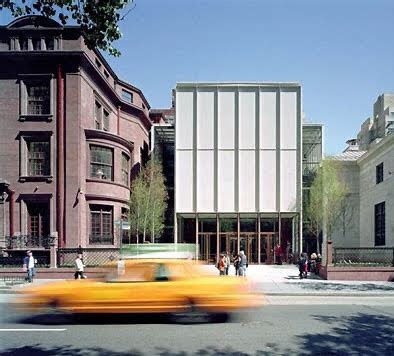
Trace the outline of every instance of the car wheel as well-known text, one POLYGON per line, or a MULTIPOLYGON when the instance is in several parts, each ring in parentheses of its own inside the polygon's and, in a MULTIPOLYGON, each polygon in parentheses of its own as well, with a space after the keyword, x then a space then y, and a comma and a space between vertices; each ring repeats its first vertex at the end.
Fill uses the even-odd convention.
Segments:
POLYGON ((209 313, 205 311, 201 310, 197 307, 195 305, 192 301, 188 301, 187 305, 184 311, 182 312, 177 312, 172 314, 172 320, 177 323, 185 324, 198 323, 205 323, 211 321, 212 317, 213 316, 209 313))

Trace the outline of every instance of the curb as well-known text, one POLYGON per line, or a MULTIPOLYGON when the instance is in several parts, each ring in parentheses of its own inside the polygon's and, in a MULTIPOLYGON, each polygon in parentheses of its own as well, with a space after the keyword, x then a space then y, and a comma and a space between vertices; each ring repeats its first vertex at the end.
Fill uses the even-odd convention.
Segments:
POLYGON ((297 297, 301 296, 306 297, 394 297, 394 293, 285 293, 275 292, 267 293, 261 292, 266 296, 278 296, 297 297))

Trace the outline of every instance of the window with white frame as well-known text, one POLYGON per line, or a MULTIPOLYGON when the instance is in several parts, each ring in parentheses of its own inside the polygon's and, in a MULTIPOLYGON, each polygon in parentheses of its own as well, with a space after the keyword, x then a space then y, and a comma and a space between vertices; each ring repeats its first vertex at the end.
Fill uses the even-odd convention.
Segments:
POLYGON ((104 107, 96 98, 95 102, 94 115, 95 125, 95 129, 100 130, 108 131, 109 129, 109 118, 110 114, 108 109, 104 108, 104 107))
POLYGON ((41 75, 33 75, 24 77, 20 81, 20 117, 24 119, 29 118, 39 118, 43 117, 48 118, 52 116, 52 104, 51 106, 52 89, 51 76, 47 75, 39 76, 41 75))
POLYGON ((113 244, 113 206, 91 204, 90 207, 90 225, 89 244, 113 244))
POLYGON ((121 96, 122 100, 123 100, 129 103, 133 103, 133 93, 130 92, 126 90, 122 89, 121 96))
POLYGON ((94 145, 90 145, 90 177, 93 178, 107 180, 113 180, 113 149, 104 146, 94 145))
POLYGON ((129 185, 129 156, 122 152, 122 183, 127 186, 129 185))
POLYGON ((20 181, 36 179, 52 180, 51 148, 51 142, 52 132, 22 132, 20 135, 20 181))

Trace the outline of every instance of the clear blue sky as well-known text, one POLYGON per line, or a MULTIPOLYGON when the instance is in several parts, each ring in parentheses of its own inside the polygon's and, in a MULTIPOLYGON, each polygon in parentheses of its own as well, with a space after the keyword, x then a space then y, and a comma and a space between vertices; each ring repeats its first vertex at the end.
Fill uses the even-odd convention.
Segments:
POLYGON ((356 135, 363 120, 371 114, 374 101, 382 92, 394 92, 394 0, 135 0, 136 6, 119 25, 124 35, 115 45, 123 52, 120 58, 106 57, 118 76, 142 89, 152 107, 168 107, 170 103, 170 92, 177 81, 299 81, 303 87, 303 109, 308 120, 325 124, 325 153, 335 153, 344 149, 346 140, 356 135))

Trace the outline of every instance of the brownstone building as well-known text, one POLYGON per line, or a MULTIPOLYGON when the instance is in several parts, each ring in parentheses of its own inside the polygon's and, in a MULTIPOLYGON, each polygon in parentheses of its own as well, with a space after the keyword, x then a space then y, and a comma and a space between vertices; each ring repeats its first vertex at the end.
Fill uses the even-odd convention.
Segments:
POLYGON ((52 20, 35 16, 26 16, 0 27, 0 166, 0 246, 11 242, 10 236, 24 236, 32 247, 45 247, 47 237, 58 234, 58 247, 119 247, 120 231, 116 222, 127 217, 128 204, 130 192, 130 178, 149 154, 150 107, 141 90, 119 79, 99 52, 86 48, 79 26, 63 26, 52 20))

